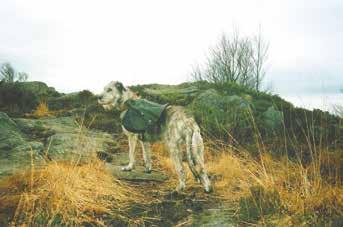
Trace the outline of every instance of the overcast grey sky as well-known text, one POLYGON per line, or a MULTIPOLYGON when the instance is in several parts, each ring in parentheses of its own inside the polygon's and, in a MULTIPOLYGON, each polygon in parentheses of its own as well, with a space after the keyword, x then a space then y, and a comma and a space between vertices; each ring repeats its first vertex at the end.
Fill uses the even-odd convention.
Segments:
POLYGON ((97 92, 110 80, 119 80, 127 84, 150 83, 165 83, 174 84, 187 81, 193 64, 203 61, 209 47, 214 45, 222 33, 230 33, 233 27, 237 27, 243 35, 255 34, 261 25, 264 36, 270 42, 268 80, 272 82, 274 91, 285 94, 308 92, 337 92, 343 85, 343 0, 337 0, 257 0, 224 1, 212 0, 175 0, 171 1, 155 0, 95 1, 61 0, 57 1, 39 0, 0 0, 0 63, 10 61, 18 70, 28 72, 31 80, 40 80, 64 92, 88 89, 97 92))

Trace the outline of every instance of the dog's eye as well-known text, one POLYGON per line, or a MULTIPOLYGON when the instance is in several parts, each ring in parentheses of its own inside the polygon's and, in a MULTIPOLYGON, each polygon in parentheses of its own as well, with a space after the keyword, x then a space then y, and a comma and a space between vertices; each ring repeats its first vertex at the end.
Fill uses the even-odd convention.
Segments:
POLYGON ((108 92, 112 92, 112 89, 110 88, 106 91, 108 92))

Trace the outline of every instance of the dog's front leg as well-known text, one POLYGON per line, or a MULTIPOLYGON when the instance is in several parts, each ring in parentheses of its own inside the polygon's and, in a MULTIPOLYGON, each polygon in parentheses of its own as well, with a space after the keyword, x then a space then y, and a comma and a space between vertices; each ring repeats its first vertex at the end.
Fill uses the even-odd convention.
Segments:
POLYGON ((135 135, 130 135, 129 137, 128 135, 129 149, 129 164, 126 166, 122 167, 122 170, 125 171, 130 171, 134 168, 135 160, 135 150, 137 142, 137 136, 135 135))
POLYGON ((151 160, 151 152, 150 143, 146 142, 143 142, 141 141, 142 148, 144 161, 145 163, 145 171, 146 173, 150 173, 152 169, 151 160))

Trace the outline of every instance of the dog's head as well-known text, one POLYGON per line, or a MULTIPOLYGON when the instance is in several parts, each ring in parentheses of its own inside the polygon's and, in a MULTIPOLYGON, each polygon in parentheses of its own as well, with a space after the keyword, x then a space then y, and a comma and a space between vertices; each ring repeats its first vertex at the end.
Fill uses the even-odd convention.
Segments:
POLYGON ((105 86, 103 91, 98 97, 98 103, 103 106, 104 109, 106 110, 110 110, 114 108, 117 108, 122 104, 123 100, 122 98, 124 93, 126 90, 122 83, 116 81, 112 81, 112 82, 105 86))

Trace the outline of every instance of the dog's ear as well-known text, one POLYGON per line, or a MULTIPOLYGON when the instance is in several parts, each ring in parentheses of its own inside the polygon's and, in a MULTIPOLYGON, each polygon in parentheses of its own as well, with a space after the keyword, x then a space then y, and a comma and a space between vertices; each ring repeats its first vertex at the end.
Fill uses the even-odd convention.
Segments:
POLYGON ((115 84, 115 87, 120 91, 118 92, 123 93, 123 91, 126 91, 126 89, 123 85, 122 83, 118 82, 115 84))

